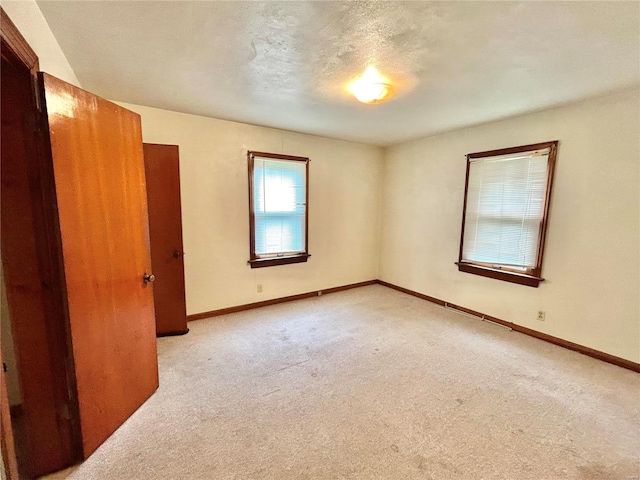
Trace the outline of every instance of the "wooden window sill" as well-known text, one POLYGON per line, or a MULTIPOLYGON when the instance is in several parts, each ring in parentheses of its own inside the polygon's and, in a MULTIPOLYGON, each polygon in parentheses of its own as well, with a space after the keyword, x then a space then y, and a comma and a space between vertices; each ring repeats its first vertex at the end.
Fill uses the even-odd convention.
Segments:
POLYGON ((307 260, 311 255, 305 253, 305 254, 277 257, 260 258, 249 260, 248 262, 252 268, 261 268, 271 266, 299 263, 307 262, 307 260))
POLYGON ((536 276, 497 269, 460 262, 455 262, 458 267, 459 271, 496 279, 537 288, 544 279, 536 276))

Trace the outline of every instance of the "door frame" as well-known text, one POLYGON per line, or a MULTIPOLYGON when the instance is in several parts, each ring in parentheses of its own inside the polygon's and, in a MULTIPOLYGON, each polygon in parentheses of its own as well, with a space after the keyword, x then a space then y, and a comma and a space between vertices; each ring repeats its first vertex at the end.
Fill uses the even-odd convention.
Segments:
POLYGON ((15 25, 11 20, 2 7, 0 7, 0 36, 2 40, 10 49, 30 71, 33 78, 35 79, 39 66, 39 59, 35 52, 24 38, 15 25))
MULTIPOLYGON (((31 178, 31 198, 34 214, 34 228, 37 233, 36 238, 38 272, 41 276, 43 304, 46 308, 45 324, 47 352, 40 354, 48 356, 46 360, 51 367, 52 375, 39 379, 50 383, 54 396, 52 404, 48 408, 48 415, 56 419, 56 430, 47 432, 55 435, 55 439, 46 439, 55 442, 59 454, 47 470, 63 468, 82 459, 80 427, 78 423, 78 407, 75 395, 75 379, 71 349, 71 340, 66 319, 68 315, 64 283, 64 271, 59 230, 55 186, 52 167, 47 161, 47 136, 40 131, 42 104, 37 79, 39 58, 4 10, 0 6, 0 36, 3 46, 30 74, 31 109, 33 115, 29 122, 33 128, 25 153, 31 178)), ((34 475, 44 471, 39 459, 27 458, 26 464, 30 465, 34 471, 25 473, 34 475)), ((22 386, 26 373, 18 364, 18 375, 22 386)), ((17 259, 3 257, 3 262, 8 266, 17 259)), ((21 389, 23 405, 27 405, 29 400, 21 389)), ((14 343, 19 349, 20 339, 14 334, 14 343)), ((17 331, 12 322, 12 330, 17 331)))

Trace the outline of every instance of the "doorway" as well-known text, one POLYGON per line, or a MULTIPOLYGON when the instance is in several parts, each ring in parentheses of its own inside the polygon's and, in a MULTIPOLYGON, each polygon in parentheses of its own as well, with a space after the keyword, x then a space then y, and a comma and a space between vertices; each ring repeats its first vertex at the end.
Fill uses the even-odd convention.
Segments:
MULTIPOLYGON (((62 467, 75 462, 77 434, 72 420, 73 400, 69 395, 72 379, 68 374, 68 340, 64 324, 65 316, 59 267, 56 262, 58 245, 51 240, 54 218, 50 213, 54 205, 50 200, 52 193, 47 187, 50 171, 42 167, 38 149, 40 144, 33 87, 33 68, 37 68, 37 63, 31 67, 6 43, 3 36, 2 43, 1 88, 1 133, 2 141, 0 179, 0 185, 2 263, 15 357, 5 362, 15 370, 8 372, 10 378, 19 378, 19 392, 9 391, 14 401, 17 396, 21 404, 14 405, 13 411, 19 415, 13 423, 19 468, 22 475, 35 475, 45 470, 47 465, 62 467)), ((8 335, 7 328, 2 328, 3 338, 8 335)), ((3 14, 3 28, 7 25, 3 14)), ((11 348, 5 354, 11 354, 11 348)))

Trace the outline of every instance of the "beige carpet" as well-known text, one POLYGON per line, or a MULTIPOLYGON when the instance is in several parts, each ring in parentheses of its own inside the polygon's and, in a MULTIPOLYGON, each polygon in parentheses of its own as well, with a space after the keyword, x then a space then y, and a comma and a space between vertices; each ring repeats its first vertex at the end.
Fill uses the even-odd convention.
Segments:
POLYGON ((82 465, 49 477, 76 479, 608 479, 636 479, 640 474, 640 375, 440 307, 381 286, 377 285, 310 299, 194 322, 188 336, 159 339, 160 385, 158 392, 82 465))

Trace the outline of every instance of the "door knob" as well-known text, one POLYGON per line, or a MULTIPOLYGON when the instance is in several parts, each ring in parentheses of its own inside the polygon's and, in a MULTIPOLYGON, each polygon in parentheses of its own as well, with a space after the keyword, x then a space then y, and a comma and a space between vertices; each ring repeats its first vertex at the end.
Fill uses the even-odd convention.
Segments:
POLYGON ((155 280, 155 275, 145 273, 143 277, 144 284, 145 283, 153 283, 155 280))
POLYGON ((181 252, 177 250, 176 249, 173 253, 173 257, 177 259, 178 258, 184 255, 184 252, 181 252))

